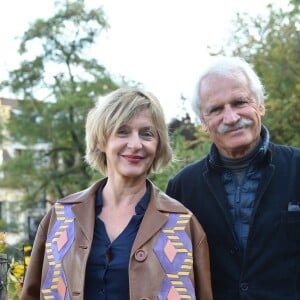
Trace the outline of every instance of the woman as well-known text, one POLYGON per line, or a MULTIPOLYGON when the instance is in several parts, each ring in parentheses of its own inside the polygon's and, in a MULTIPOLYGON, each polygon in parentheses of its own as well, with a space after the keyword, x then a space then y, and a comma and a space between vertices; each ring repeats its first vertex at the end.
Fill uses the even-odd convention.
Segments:
POLYGON ((209 255, 206 236, 197 220, 183 205, 167 196, 147 179, 148 173, 159 171, 171 161, 172 155, 162 108, 156 98, 151 94, 136 88, 121 88, 100 100, 87 116, 86 127, 86 161, 93 167, 107 176, 87 189, 59 200, 43 219, 38 230, 24 284, 21 299, 99 299, 119 300, 133 299, 189 299, 208 300, 212 299, 210 280, 209 255))

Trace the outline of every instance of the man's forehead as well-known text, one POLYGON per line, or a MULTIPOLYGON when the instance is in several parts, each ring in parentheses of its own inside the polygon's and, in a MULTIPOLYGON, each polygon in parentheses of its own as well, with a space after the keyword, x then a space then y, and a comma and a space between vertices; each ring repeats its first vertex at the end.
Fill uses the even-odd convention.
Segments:
POLYGON ((232 98, 244 96, 250 96, 251 92, 248 83, 245 79, 241 78, 237 79, 238 78, 232 78, 216 76, 211 76, 205 78, 201 83, 199 87, 199 93, 203 101, 205 99, 232 98))

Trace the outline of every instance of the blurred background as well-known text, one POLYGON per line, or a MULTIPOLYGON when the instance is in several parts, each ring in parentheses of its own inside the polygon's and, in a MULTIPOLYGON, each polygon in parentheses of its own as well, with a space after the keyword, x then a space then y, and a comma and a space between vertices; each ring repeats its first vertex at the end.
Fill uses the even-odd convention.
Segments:
POLYGON ((177 160, 162 173, 151 175, 151 179, 164 190, 168 180, 180 169, 187 164, 206 155, 210 145, 207 135, 200 129, 189 102, 197 74, 210 57, 218 54, 242 56, 251 63, 261 77, 267 92, 267 113, 263 121, 269 127, 272 141, 300 147, 300 57, 299 52, 300 32, 300 2, 295 0, 260 0, 228 1, 212 0, 201 6, 201 1, 116 0, 88 1, 81 0, 73 1, 32 0, 24 1, 11 0, 1 5, 0 18, 0 245, 0 291, 8 294, 9 299, 18 299, 36 231, 42 217, 58 198, 85 188, 101 176, 84 164, 84 126, 86 113, 96 101, 112 90, 122 86, 140 86, 154 93, 162 102, 170 132, 170 137, 177 160))

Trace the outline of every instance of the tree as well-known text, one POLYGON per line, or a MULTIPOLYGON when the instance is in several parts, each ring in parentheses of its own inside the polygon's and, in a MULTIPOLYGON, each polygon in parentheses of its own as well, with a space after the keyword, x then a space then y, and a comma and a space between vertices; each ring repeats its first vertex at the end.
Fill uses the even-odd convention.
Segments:
POLYGON ((2 117, 0 120, 0 145, 4 140, 4 123, 2 117))
POLYGON ((23 100, 19 101, 18 109, 13 111, 11 121, 7 125, 12 140, 21 143, 24 147, 17 157, 4 164, 5 175, 2 184, 16 188, 20 188, 25 191, 27 200, 32 204, 45 198, 49 201, 86 187, 90 182, 93 176, 92 171, 84 163, 85 146, 84 141, 84 126, 86 113, 93 105, 97 98, 115 89, 118 85, 112 78, 103 65, 95 58, 90 57, 89 49, 98 42, 101 32, 109 28, 104 12, 101 8, 87 10, 83 0, 71 1, 57 1, 54 15, 46 20, 38 19, 25 31, 20 43, 19 51, 22 61, 19 68, 9 72, 8 80, 2 83, 2 88, 10 87, 13 93, 23 100))
POLYGON ((300 115, 300 54, 299 50, 300 36, 300 0, 291 0, 287 6, 283 9, 270 4, 267 7, 266 15, 252 17, 246 14, 238 14, 235 22, 236 30, 232 36, 227 49, 223 49, 219 52, 242 56, 252 64, 262 79, 267 91, 267 99, 266 104, 267 112, 264 122, 269 128, 272 140, 279 143, 300 146, 300 125, 299 121, 300 115))
POLYGON ((175 174, 188 164, 193 162, 204 157, 208 153, 209 149, 211 143, 208 134, 204 132, 200 129, 198 125, 192 123, 189 114, 187 114, 180 119, 176 119, 172 120, 169 124, 170 139, 174 154, 174 160, 172 164, 165 169, 162 173, 154 174, 150 178, 164 191, 168 182, 175 174))

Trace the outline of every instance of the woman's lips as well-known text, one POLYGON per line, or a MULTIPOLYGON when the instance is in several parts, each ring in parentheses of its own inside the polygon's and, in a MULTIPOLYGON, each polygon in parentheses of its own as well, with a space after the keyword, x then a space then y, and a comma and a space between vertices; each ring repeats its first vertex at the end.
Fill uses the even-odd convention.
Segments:
POLYGON ((136 163, 143 159, 143 158, 142 156, 134 155, 123 155, 123 156, 127 161, 131 162, 136 163))

